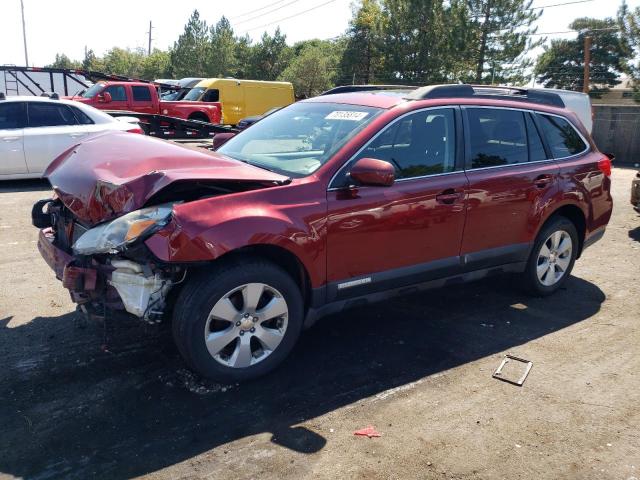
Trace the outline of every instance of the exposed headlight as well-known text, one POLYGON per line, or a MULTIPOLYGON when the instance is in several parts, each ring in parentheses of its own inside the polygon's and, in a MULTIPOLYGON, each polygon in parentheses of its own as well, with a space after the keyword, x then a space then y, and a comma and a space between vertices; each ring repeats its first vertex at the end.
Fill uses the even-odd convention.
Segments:
POLYGON ((86 232, 73 244, 72 248, 75 254, 84 255, 115 252, 122 247, 154 229, 166 225, 170 219, 173 203, 168 203, 131 212, 112 221, 91 229, 86 232))

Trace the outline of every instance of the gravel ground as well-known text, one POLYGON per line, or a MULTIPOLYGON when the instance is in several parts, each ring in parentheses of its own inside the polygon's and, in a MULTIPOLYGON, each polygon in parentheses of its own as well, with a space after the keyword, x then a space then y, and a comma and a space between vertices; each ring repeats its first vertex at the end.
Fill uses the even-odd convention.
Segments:
POLYGON ((616 168, 613 173, 615 210, 605 238, 584 253, 564 290, 548 299, 531 299, 521 294, 507 277, 434 291, 330 317, 306 332, 285 366, 266 378, 242 386, 208 383, 187 370, 178 356, 166 328, 144 326, 132 321, 87 322, 74 313, 74 306, 36 250, 36 229, 30 226, 29 214, 32 202, 49 194, 43 182, 5 182, 0 185, 0 386, 0 478, 58 478, 245 479, 354 478, 379 479, 633 479, 640 478, 640 326, 640 218, 627 202, 633 170, 616 168), (535 364, 522 388, 490 378, 505 352, 529 359, 535 364), (356 437, 352 431, 372 424, 383 435, 379 438, 356 437))

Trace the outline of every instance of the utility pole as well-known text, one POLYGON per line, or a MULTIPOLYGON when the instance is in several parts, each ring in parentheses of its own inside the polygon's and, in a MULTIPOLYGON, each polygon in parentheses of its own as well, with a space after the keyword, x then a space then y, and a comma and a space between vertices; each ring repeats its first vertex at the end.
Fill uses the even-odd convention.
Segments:
POLYGON ((592 38, 589 36, 584 36, 584 73, 583 88, 583 92, 589 94, 590 73, 591 49, 591 44, 592 38))
POLYGON ((148 41, 148 54, 150 57, 151 53, 152 33, 152 21, 149 22, 148 41))
POLYGON ((24 8, 23 0, 20 0, 21 6, 22 23, 23 33, 24 48, 25 60, 25 66, 29 67, 28 55, 27 46, 26 29, 25 25, 24 8))

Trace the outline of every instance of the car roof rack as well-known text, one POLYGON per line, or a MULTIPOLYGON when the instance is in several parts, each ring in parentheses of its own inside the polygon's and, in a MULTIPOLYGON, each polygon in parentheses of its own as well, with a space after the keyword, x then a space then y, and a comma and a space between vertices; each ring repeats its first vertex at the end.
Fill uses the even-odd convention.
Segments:
POLYGON ((338 86, 328 90, 318 95, 320 96, 343 93, 364 92, 370 91, 391 90, 414 90, 417 88, 414 86, 400 85, 345 85, 341 86, 338 86))
POLYGON ((556 107, 564 108, 565 104, 559 94, 520 87, 479 85, 463 84, 451 84, 449 85, 437 85, 422 87, 414 90, 406 96, 407 99, 414 100, 448 98, 483 98, 500 99, 521 101, 548 105, 556 107))

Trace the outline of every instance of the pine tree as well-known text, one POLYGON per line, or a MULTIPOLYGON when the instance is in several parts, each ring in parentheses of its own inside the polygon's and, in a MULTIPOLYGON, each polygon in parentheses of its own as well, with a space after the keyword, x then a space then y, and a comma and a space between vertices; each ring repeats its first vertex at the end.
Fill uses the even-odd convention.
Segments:
POLYGON ((382 34, 383 24, 383 14, 381 6, 378 0, 362 0, 358 6, 354 7, 353 14, 346 37, 345 50, 340 63, 341 83, 371 84, 376 82, 376 74, 382 75, 384 68, 383 38, 382 34))
MULTIPOLYGON (((544 38, 535 39, 532 35, 538 31, 534 24, 542 13, 541 9, 530 9, 534 0, 470 0, 468 4, 470 21, 468 27, 476 33, 476 39, 474 43, 478 46, 473 55, 473 63, 476 83, 498 83, 505 82, 518 83, 523 80, 522 76, 524 69, 528 68, 532 63, 524 56, 532 49, 542 44, 544 38)), ((473 48, 473 44, 468 47, 473 48)))
POLYGON ((280 74, 284 71, 291 59, 291 50, 286 43, 286 35, 282 35, 279 26, 271 37, 266 31, 262 36, 260 42, 256 44, 252 53, 252 65, 250 69, 251 78, 262 80, 276 80, 280 74))
POLYGON ((549 87, 560 88, 579 91, 583 90, 584 48, 584 38, 587 34, 592 38, 591 55, 591 90, 596 94, 620 83, 619 76, 628 69, 627 60, 631 57, 632 51, 627 41, 618 31, 616 20, 609 18, 605 19, 579 18, 570 24, 571 29, 579 31, 577 38, 569 40, 553 40, 551 44, 538 59, 535 70, 540 82, 549 87))
POLYGON ((236 51, 236 41, 233 30, 227 18, 223 16, 215 26, 211 27, 210 34, 210 46, 207 71, 210 77, 218 77, 235 76, 237 65, 236 51))
POLYGON ((180 35, 170 52, 170 73, 176 78, 200 76, 207 76, 208 72, 207 64, 209 59, 210 44, 209 42, 210 32, 206 21, 200 19, 199 11, 195 9, 185 26, 184 33, 180 35))

